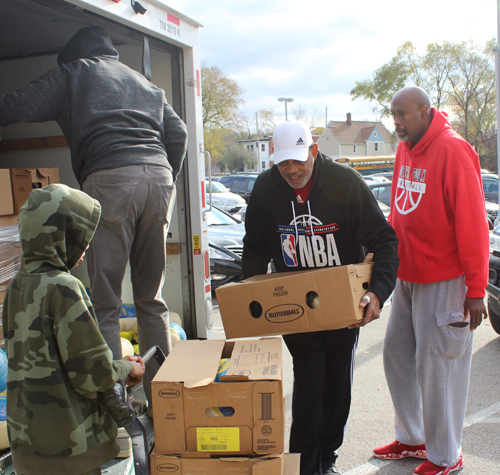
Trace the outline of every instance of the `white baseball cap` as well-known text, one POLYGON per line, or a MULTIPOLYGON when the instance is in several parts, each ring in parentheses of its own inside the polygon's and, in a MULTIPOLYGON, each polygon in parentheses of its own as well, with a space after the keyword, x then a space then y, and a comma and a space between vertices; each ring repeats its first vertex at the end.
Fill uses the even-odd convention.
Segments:
POLYGON ((286 160, 307 161, 309 153, 309 148, 313 143, 312 136, 309 128, 300 122, 292 121, 287 121, 280 124, 276 127, 273 134, 274 154, 274 165, 286 160))

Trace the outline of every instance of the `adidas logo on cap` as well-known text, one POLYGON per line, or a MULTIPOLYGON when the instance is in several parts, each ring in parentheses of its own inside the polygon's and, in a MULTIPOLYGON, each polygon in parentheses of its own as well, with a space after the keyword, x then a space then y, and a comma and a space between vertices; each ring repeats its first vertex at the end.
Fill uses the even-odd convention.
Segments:
POLYGON ((294 121, 287 121, 279 124, 274 130, 273 135, 274 152, 273 157, 274 164, 278 164, 286 160, 308 161, 309 152, 308 149, 313 142, 310 130, 305 124, 294 121))

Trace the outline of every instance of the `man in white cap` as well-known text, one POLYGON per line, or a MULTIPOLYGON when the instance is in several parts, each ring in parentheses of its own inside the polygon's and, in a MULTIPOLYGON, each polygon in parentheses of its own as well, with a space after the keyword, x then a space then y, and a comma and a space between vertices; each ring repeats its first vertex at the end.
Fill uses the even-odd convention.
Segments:
POLYGON ((290 439, 290 452, 301 453, 301 475, 326 475, 341 474, 336 466, 337 450, 341 445, 350 407, 354 356, 360 327, 379 317, 382 305, 394 289, 399 261, 397 255, 397 240, 394 230, 386 221, 372 193, 359 173, 320 153, 307 127, 300 123, 291 121, 279 124, 274 131, 274 166, 258 176, 250 199, 245 220, 246 232, 243 254, 243 278, 266 273, 269 261, 273 260, 277 272, 296 271, 359 263, 363 261, 365 252, 373 253, 375 262, 371 284, 360 304, 365 310, 364 318, 360 323, 344 329, 285 335, 284 340, 293 358, 294 372, 294 389, 292 405, 292 423, 290 439))

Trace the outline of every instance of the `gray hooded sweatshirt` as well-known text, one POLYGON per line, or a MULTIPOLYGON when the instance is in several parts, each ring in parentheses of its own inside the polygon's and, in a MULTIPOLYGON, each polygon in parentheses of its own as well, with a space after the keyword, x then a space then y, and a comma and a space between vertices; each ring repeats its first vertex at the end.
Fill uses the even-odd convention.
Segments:
POLYGON ((10 94, 0 94, 0 126, 21 122, 41 122, 55 120, 62 129, 70 148, 74 173, 81 186, 88 175, 98 170, 145 164, 164 166, 171 169, 175 179, 181 168, 187 145, 186 126, 167 102, 164 91, 150 82, 140 74, 118 61, 118 54, 105 30, 95 27, 87 27, 78 31, 62 50, 58 57, 59 67, 52 69, 26 86, 10 94))

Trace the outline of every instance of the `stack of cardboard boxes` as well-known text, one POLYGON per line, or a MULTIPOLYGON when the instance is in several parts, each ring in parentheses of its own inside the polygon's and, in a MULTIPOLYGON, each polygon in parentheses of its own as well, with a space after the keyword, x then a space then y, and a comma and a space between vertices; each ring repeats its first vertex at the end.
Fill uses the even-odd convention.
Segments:
MULTIPOLYGON (((4 169, 0 168, 0 318, 2 314, 4 297, 7 286, 16 273, 20 266, 22 253, 18 225, 18 212, 34 188, 40 188, 49 184, 59 182, 59 173, 58 168, 28 168, 4 169)), ((4 346, 0 320, 0 347, 4 346)))
POLYGON ((3 309, 3 303, 5 292, 9 283, 19 269, 20 266, 22 253, 18 225, 11 225, 9 226, 0 226, 0 347, 4 347, 4 342, 1 321, 1 317, 3 309))
POLYGON ((12 225, 17 223, 19 209, 23 206, 33 188, 41 188, 49 184, 59 182, 59 172, 57 167, 51 168, 24 168, 0 169, 0 226, 8 225, 12 225))
POLYGON ((285 422, 282 380, 282 338, 264 338, 256 340, 240 340, 229 342, 222 340, 188 340, 177 343, 174 349, 156 375, 152 383, 153 414, 155 438, 155 450, 151 457, 151 475, 175 472, 179 475, 203 474, 208 475, 230 475, 237 473, 243 475, 299 475, 299 454, 284 454, 284 438, 285 422), (229 367, 219 383, 215 381, 221 360, 229 358, 229 367))

